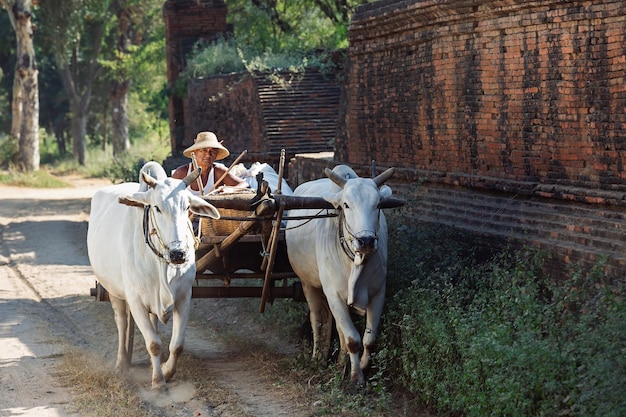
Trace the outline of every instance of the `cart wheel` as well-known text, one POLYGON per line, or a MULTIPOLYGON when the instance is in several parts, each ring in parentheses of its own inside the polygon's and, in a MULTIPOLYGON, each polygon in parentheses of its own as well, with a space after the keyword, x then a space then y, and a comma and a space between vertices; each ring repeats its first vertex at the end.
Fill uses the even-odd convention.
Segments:
POLYGON ((96 282, 95 287, 96 288, 91 288, 90 291, 91 296, 94 296, 96 301, 110 301, 110 300, 108 292, 100 283, 96 282))

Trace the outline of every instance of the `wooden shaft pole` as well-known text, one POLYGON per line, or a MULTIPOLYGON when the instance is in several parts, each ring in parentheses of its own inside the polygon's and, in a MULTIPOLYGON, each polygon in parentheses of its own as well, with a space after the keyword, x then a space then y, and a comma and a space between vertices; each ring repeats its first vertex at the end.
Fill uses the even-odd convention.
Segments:
POLYGON ((265 271, 265 275, 259 310, 260 313, 264 313, 265 305, 269 296, 270 287, 272 283, 271 280, 271 276, 275 260, 278 243, 278 238, 280 230, 280 226, 282 219, 282 215, 285 208, 285 204, 281 204, 278 211, 270 238, 269 257, 265 271))

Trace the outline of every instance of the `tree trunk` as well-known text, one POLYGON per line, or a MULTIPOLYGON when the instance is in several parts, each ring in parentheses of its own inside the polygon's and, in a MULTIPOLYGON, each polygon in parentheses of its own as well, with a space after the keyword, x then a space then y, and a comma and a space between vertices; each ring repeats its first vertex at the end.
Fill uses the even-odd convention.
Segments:
POLYGON ((73 154, 79 164, 84 166, 86 161, 86 130, 91 89, 90 84, 86 91, 82 96, 78 94, 74 84, 69 66, 65 63, 61 69, 61 74, 65 89, 68 95, 72 115, 71 120, 72 144, 73 154))
POLYGON ((84 166, 86 161, 86 136, 87 118, 88 114, 87 109, 80 109, 75 105, 71 105, 73 116, 71 120, 73 143, 73 152, 74 156, 80 165, 84 166))
POLYGON ((126 152, 130 149, 129 134, 129 123, 127 109, 130 80, 126 79, 121 81, 114 79, 111 84, 112 121, 112 133, 113 155, 118 156, 126 152))
POLYGON ((38 88, 37 69, 24 71, 21 82, 22 86, 23 97, 22 118, 21 129, 19 139, 19 151, 22 171, 30 172, 39 170, 40 166, 39 139, 39 107, 38 88))
POLYGON ((20 169, 29 172, 39 170, 40 163, 39 146, 39 109, 38 86, 38 71, 36 66, 35 53, 33 42, 32 11, 32 4, 30 0, 16 0, 8 11, 15 31, 17 50, 12 109, 14 118, 12 124, 11 135, 18 139, 20 169))
POLYGON ((19 76, 17 70, 14 76, 13 89, 12 108, 11 110, 12 118, 10 136, 14 139, 19 140, 21 128, 22 112, 23 100, 22 87, 19 76))
POLYGON ((124 57, 129 55, 130 46, 141 42, 141 32, 137 27, 132 17, 136 12, 133 2, 126 0, 120 0, 113 5, 118 22, 116 48, 118 52, 117 57, 117 68, 114 72, 111 87, 110 94, 112 106, 112 135, 113 155, 118 156, 125 153, 130 149, 129 132, 128 103, 128 97, 130 89, 130 78, 128 74, 127 64, 124 57))

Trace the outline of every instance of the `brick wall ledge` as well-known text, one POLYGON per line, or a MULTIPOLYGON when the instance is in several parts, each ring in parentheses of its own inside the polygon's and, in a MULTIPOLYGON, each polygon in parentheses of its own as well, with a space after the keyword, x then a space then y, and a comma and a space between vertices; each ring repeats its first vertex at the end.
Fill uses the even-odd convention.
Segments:
MULTIPOLYGON (((470 189, 494 191, 520 195, 542 197, 589 204, 626 207, 626 192, 586 188, 554 184, 548 184, 531 181, 518 181, 507 179, 456 172, 429 171, 407 168, 396 168, 394 180, 404 182, 417 182, 425 184, 439 184, 451 186, 460 186, 470 189)), ((371 171, 371 166, 352 166, 361 176, 368 175, 371 171)), ((381 172, 388 167, 378 166, 377 171, 381 172)))

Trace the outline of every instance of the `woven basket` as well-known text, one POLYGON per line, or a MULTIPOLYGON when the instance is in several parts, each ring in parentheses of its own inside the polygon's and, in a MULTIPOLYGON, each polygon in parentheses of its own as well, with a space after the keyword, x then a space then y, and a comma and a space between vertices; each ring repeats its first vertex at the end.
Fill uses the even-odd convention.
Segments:
MULTIPOLYGON (((235 220, 203 218, 201 220, 201 234, 204 236, 228 236, 237 229, 241 222, 246 221, 244 220, 254 212, 250 211, 240 210, 225 208, 217 208, 221 217, 236 217, 239 219, 235 220)), ((220 194, 213 196, 214 199, 227 198, 231 199, 240 197, 249 200, 252 192, 251 190, 232 193, 220 194)))
MULTIPOLYGON (((204 236, 227 236, 234 232, 243 220, 227 220, 223 219, 201 218, 201 234, 204 236)), ((249 216, 252 212, 223 208, 217 208, 222 217, 237 217, 244 218, 249 216)))

